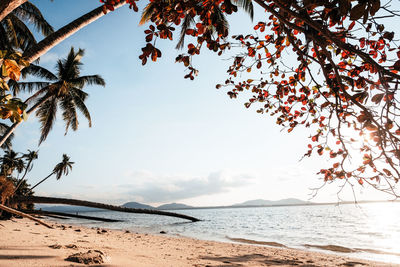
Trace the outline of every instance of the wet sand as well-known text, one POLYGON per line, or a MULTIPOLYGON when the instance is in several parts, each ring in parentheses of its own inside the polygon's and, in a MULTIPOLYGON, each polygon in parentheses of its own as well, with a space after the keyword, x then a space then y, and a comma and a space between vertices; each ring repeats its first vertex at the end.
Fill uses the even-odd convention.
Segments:
POLYGON ((0 266, 85 266, 85 265, 65 260, 70 255, 91 250, 101 251, 104 256, 105 262, 97 266, 210 266, 248 266, 252 267, 259 266, 299 266, 306 267, 329 266, 400 266, 399 265, 347 258, 341 256, 301 250, 255 245, 229 243, 199 240, 190 238, 161 235, 153 235, 113 230, 69 226, 65 224, 53 223, 54 229, 49 229, 25 219, 14 219, 10 221, 0 221, 0 266))

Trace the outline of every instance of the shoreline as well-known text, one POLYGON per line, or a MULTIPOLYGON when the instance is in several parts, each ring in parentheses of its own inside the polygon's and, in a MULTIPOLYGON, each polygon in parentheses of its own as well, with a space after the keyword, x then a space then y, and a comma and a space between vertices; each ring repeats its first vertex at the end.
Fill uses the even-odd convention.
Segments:
POLYGON ((136 233, 118 230, 108 230, 100 228, 87 228, 83 226, 69 225, 47 220, 56 228, 47 229, 26 219, 15 219, 7 221, 0 221, 0 266, 72 266, 86 266, 65 260, 69 255, 90 250, 99 250, 105 254, 105 262, 100 266, 251 266, 291 266, 295 265, 312 267, 325 266, 400 266, 400 264, 388 263, 357 259, 331 254, 287 248, 279 248, 255 245, 201 240, 187 237, 136 233))
MULTIPOLYGON (((400 253, 389 251, 381 250, 374 248, 343 246, 343 244, 329 243, 309 243, 305 242, 301 243, 288 245, 287 243, 281 243, 274 240, 262 239, 250 239, 240 234, 236 236, 229 235, 219 236, 189 234, 174 233, 169 231, 163 227, 161 227, 156 231, 153 229, 147 229, 140 227, 115 227, 102 223, 95 222, 85 223, 81 221, 79 222, 72 222, 68 221, 67 224, 78 227, 93 228, 101 228, 120 231, 129 231, 142 234, 159 235, 160 231, 165 232, 165 236, 184 238, 206 241, 212 241, 224 243, 242 244, 256 246, 265 246, 269 247, 282 248, 314 252, 351 258, 361 260, 381 262, 392 264, 400 264, 400 253)), ((50 221, 63 224, 63 220, 48 218, 46 219, 50 221)))

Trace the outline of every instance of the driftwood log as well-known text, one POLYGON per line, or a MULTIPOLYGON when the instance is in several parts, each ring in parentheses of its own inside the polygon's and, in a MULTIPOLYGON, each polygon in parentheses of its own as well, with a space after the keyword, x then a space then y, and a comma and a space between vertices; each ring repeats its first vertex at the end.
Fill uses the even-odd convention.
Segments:
POLYGON ((34 217, 24 213, 8 207, 1 204, 0 205, 0 209, 5 211, 22 217, 27 218, 36 222, 49 228, 53 229, 53 227, 42 221, 34 217))

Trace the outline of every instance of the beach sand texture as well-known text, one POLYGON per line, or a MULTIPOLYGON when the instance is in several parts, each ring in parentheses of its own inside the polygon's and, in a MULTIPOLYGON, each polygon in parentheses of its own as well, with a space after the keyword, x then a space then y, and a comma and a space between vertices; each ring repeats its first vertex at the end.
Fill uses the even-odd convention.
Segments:
POLYGON ((334 255, 291 249, 198 240, 184 237, 178 237, 163 235, 155 235, 132 233, 123 231, 100 229, 95 229, 50 222, 55 229, 48 229, 44 227, 26 219, 14 219, 7 221, 0 221, 0 266, 87 266, 87 265, 66 261, 67 257, 73 254, 90 250, 99 250, 106 255, 105 262, 97 266, 169 266, 173 267, 182 266, 272 266, 298 266, 305 267, 328 266, 400 266, 400 265, 375 262, 348 258, 334 255))

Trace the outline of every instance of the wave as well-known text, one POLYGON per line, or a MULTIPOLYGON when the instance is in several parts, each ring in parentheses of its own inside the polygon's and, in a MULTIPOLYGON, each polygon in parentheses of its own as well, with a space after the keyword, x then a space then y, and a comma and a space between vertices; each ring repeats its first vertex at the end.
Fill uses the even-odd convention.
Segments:
POLYGON ((285 248, 288 247, 280 243, 275 242, 261 241, 254 240, 241 238, 234 238, 226 236, 226 238, 232 241, 249 244, 264 245, 278 247, 283 247, 285 248))
POLYGON ((310 248, 317 248, 319 249, 332 251, 337 252, 348 253, 357 252, 356 250, 351 248, 335 245, 318 245, 304 244, 305 247, 310 248))
POLYGON ((327 250, 335 252, 348 253, 357 253, 361 252, 373 254, 392 255, 396 256, 400 256, 400 253, 391 252, 373 249, 361 248, 351 248, 342 246, 334 245, 318 245, 304 244, 305 247, 310 248, 315 248, 323 250, 327 250))

